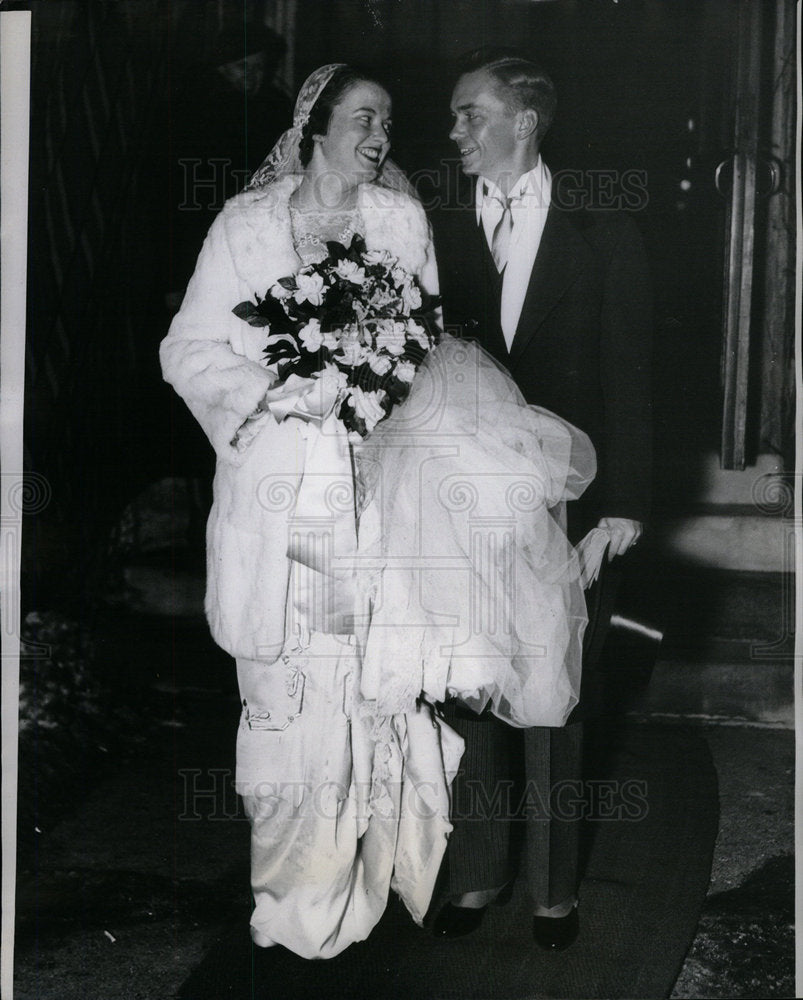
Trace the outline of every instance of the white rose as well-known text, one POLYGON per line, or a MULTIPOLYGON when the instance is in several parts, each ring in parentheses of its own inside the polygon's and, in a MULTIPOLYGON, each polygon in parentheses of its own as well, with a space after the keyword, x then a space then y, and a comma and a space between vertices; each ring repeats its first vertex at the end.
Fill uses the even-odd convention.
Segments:
POLYGON ((368 432, 372 431, 378 422, 386 415, 379 401, 385 395, 383 390, 371 391, 365 391, 358 387, 354 387, 349 395, 349 399, 358 417, 364 421, 368 432))
POLYGON ((387 373, 390 369, 392 365, 390 358, 386 355, 381 355, 370 353, 367 359, 369 366, 374 373, 381 376, 387 373))
POLYGON ((406 339, 405 332, 405 325, 399 322, 385 321, 380 326, 377 332, 376 339, 376 345, 377 349, 383 348, 391 355, 397 356, 403 353, 405 346, 406 339))
POLYGON ((317 274, 307 274, 299 273, 296 277, 297 290, 294 294, 295 302, 300 303, 307 301, 316 306, 321 304, 323 299, 322 293, 324 285, 323 278, 317 274))
POLYGON ((417 370, 414 364, 408 361, 398 361, 394 373, 395 377, 401 381, 407 383, 412 383, 417 370))
POLYGON ((377 286, 370 296, 370 303, 374 309, 379 310, 397 301, 396 293, 383 286, 377 286))
POLYGON ((364 261, 369 265, 381 264, 387 266, 396 261, 389 252, 385 250, 371 250, 366 252, 363 256, 364 261))
POLYGON ((339 261, 335 269, 338 276, 356 285, 362 285, 365 280, 365 271, 354 261, 348 259, 344 259, 339 261))
POLYGON ((415 321, 409 320, 406 326, 408 338, 414 340, 425 350, 429 350, 431 346, 430 338, 423 326, 415 321))
POLYGON ((322 346, 331 351, 337 350, 340 342, 338 337, 335 332, 331 331, 322 333, 322 346))
POLYGON ((325 416, 331 411, 337 401, 340 391, 346 387, 347 381, 346 375, 334 365, 327 363, 322 371, 313 373, 313 377, 317 380, 314 387, 305 398, 305 406, 312 415, 325 416))
POLYGON ((313 353, 321 348, 324 340, 324 336, 321 331, 321 326, 318 319, 313 318, 298 332, 303 346, 306 350, 313 353))
POLYGON ((407 311, 412 311, 421 307, 422 299, 420 291, 418 287, 411 283, 406 283, 402 288, 402 299, 407 311))
POLYGON ((335 365, 328 361, 321 371, 313 373, 313 377, 317 378, 328 385, 340 389, 344 389, 347 385, 348 380, 346 374, 335 365))
POLYGON ((366 360, 368 353, 368 349, 358 342, 353 340, 350 340, 341 342, 339 353, 344 364, 353 367, 360 365, 366 360))

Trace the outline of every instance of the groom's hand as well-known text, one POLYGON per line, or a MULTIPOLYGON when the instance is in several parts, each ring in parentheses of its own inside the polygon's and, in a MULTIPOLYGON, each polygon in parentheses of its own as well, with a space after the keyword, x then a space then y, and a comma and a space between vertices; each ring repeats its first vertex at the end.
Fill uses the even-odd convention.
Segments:
POLYGON ((608 550, 608 560, 625 553, 636 543, 643 533, 643 526, 641 522, 624 518, 606 517, 599 520, 598 526, 608 531, 611 537, 611 541, 608 550))

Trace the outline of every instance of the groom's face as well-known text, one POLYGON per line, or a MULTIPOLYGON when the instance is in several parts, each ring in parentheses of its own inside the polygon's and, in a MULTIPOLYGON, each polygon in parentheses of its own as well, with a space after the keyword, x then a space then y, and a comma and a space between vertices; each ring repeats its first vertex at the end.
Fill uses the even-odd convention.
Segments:
POLYGON ((496 81, 486 70, 478 70, 461 76, 452 95, 451 110, 455 122, 449 136, 457 145, 463 171, 470 175, 479 175, 495 182, 504 173, 511 175, 515 172, 518 143, 516 134, 518 122, 517 115, 508 108, 501 96, 496 81))

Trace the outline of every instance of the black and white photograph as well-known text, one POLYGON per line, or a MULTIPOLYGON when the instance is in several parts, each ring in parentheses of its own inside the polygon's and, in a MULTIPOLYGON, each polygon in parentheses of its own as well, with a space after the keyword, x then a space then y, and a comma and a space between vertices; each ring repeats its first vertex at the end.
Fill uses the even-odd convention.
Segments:
POLYGON ((800 320, 800 6, 792 0, 37 0, 0 3, 2 374, 2 1000, 466 1000, 795 998, 803 973, 796 949, 795 785, 801 656, 796 578, 803 555, 800 320))

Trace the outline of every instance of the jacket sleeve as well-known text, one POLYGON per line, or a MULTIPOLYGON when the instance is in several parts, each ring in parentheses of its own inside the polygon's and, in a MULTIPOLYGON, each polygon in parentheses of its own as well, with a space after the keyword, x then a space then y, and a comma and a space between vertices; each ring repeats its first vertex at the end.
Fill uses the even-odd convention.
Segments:
POLYGON ((226 235, 224 211, 214 222, 204 243, 182 305, 160 347, 160 354, 163 376, 184 400, 206 434, 220 459, 238 465, 242 460, 246 450, 238 440, 238 430, 255 411, 272 381, 272 376, 265 368, 234 348, 243 342, 242 320, 232 314, 232 308, 249 295, 237 275, 226 235))
POLYGON ((626 216, 620 216, 615 227, 615 238, 607 263, 602 311, 601 378, 603 391, 605 468, 601 489, 601 511, 604 516, 629 518, 643 522, 649 514, 652 474, 652 383, 651 379, 653 322, 651 284, 644 245, 635 224, 626 216))

